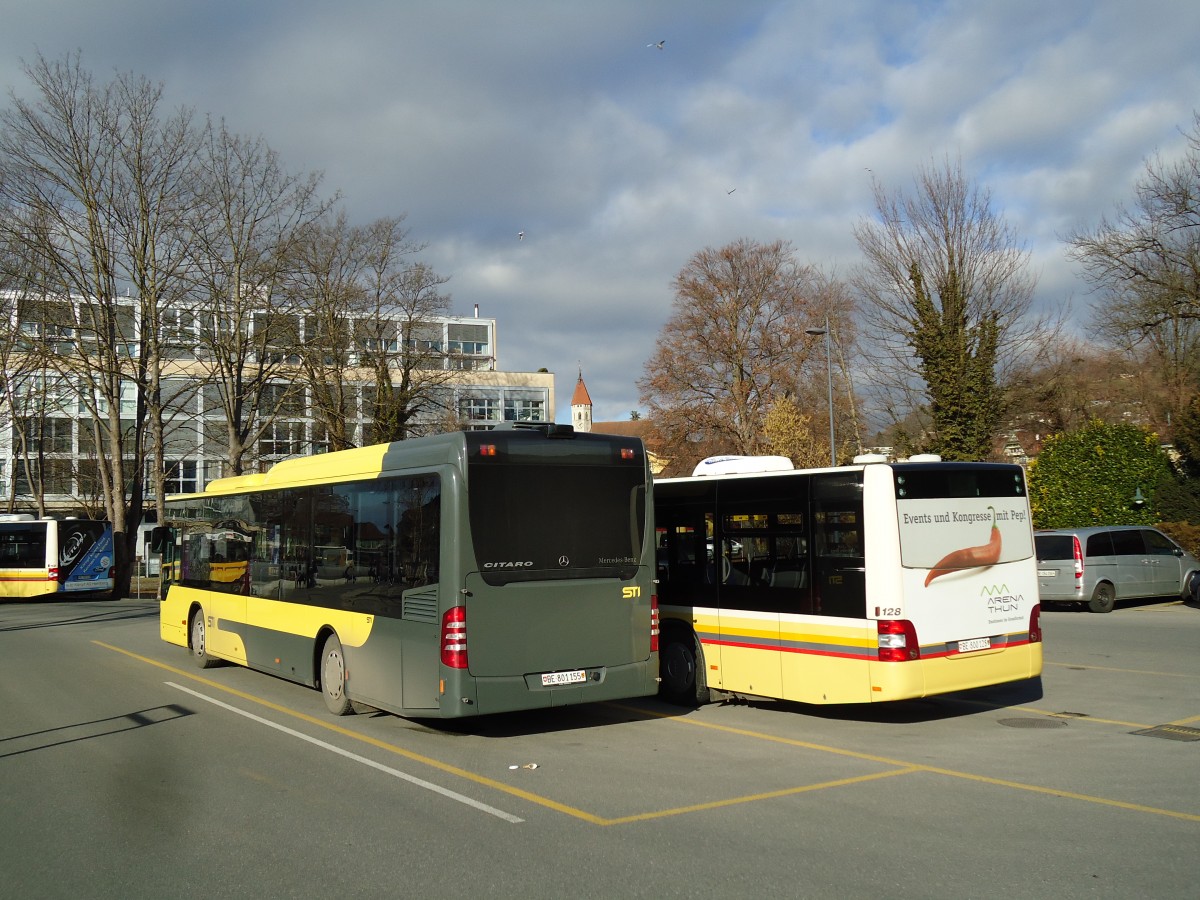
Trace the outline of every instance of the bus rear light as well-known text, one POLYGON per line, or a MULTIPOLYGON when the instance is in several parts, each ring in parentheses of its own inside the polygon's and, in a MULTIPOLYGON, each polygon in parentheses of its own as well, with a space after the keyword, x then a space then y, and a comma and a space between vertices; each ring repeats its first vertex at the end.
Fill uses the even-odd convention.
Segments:
POLYGON ((482 444, 479 448, 479 452, 481 456, 489 457, 493 457, 497 455, 497 446, 494 444, 482 444))
POLYGON ((900 662, 920 659, 919 643, 913 623, 908 620, 877 620, 878 642, 878 657, 880 661, 900 662))
POLYGON ((650 652, 657 652, 659 648, 660 624, 660 613, 656 594, 651 594, 651 617, 650 652))
POLYGON ((1075 581, 1074 586, 1077 592, 1082 592, 1084 568, 1084 561, 1080 542, 1078 536, 1072 536, 1073 548, 1074 572, 1075 581))
POLYGON ((620 449, 620 458, 623 460, 633 460, 635 457, 635 453, 633 449, 624 447, 620 449))
POLYGON ((442 619, 442 629, 441 662, 448 667, 458 669, 464 669, 468 668, 466 627, 465 618, 465 607, 457 606, 447 610, 442 619))
POLYGON ((1030 643, 1042 642, 1042 634, 1040 626, 1040 604, 1034 604, 1030 613, 1028 633, 1028 638, 1030 643))
POLYGON ((52 566, 47 569, 47 581, 58 581, 59 575, 59 568, 56 566, 52 566))

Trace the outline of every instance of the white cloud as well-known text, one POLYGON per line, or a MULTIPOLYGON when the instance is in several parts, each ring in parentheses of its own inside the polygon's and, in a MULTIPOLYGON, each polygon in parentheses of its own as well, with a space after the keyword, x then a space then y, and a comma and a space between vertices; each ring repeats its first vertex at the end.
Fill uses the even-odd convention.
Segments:
POLYGON ((235 130, 263 135, 294 170, 321 170, 357 220, 404 213, 430 264, 447 276, 457 311, 497 317, 502 366, 556 371, 559 419, 565 418, 576 373, 581 366, 600 419, 624 418, 640 404, 635 383, 671 311, 671 281, 694 252, 741 238, 792 241, 802 260, 846 271, 856 260, 852 225, 871 212, 871 178, 894 190, 909 188, 918 167, 950 156, 992 191, 999 209, 1029 244, 1040 281, 1039 302, 1051 307, 1074 295, 1079 316, 1086 316, 1087 294, 1060 241, 1065 231, 1094 222, 1130 193, 1148 154, 1178 154, 1200 92, 1200 4, 1180 1, 996 0, 705 3, 686 0, 565 4, 530 0, 396 3, 384 0, 164 3, 122 0, 99 6, 78 0, 46 0, 7 12, 0 40, 0 86, 28 89, 15 60, 82 49, 84 64, 102 80, 119 68, 164 81, 171 99, 226 118, 235 130))

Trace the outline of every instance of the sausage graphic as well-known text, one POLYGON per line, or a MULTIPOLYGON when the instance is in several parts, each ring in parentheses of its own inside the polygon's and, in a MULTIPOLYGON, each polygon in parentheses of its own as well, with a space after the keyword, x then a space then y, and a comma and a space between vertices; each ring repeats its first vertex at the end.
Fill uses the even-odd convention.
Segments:
POLYGON ((943 557, 929 572, 925 580, 926 587, 937 577, 966 568, 974 568, 993 565, 999 561, 1001 550, 1001 534, 996 521, 996 515, 994 507, 989 506, 992 516, 992 525, 989 539, 986 544, 957 550, 943 557))

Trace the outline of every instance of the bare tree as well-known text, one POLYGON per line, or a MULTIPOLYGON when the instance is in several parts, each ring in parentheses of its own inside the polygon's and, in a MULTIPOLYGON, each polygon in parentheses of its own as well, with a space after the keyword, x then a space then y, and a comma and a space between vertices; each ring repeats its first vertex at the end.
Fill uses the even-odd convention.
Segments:
POLYGON ((304 229, 296 248, 296 268, 290 290, 294 293, 297 307, 304 311, 304 340, 299 353, 299 382, 308 388, 315 424, 327 439, 330 449, 339 450, 354 446, 353 421, 355 417, 354 370, 357 360, 351 352, 355 316, 362 308, 362 289, 360 281, 364 266, 364 247, 360 231, 349 226, 344 211, 331 220, 317 222, 304 229))
POLYGON ((1072 254, 1082 265, 1085 276, 1100 292, 1094 315, 1094 333, 1131 358, 1149 363, 1151 378, 1165 386, 1164 408, 1157 411, 1164 421, 1186 409, 1200 382, 1200 112, 1194 114, 1192 131, 1187 134, 1187 151, 1182 159, 1169 164, 1157 156, 1147 162, 1131 207, 1120 206, 1112 217, 1104 217, 1093 231, 1077 231, 1068 238, 1072 254))
POLYGON ((362 361, 372 370, 371 399, 372 439, 377 442, 398 441, 434 431, 450 430, 457 415, 450 402, 449 384, 456 376, 450 365, 456 356, 443 343, 440 318, 449 314, 451 297, 441 289, 449 280, 423 263, 402 264, 403 246, 396 243, 398 220, 381 220, 374 225, 375 239, 367 243, 376 249, 369 263, 365 287, 366 313, 359 322, 359 344, 362 361))
POLYGON ((305 383, 293 377, 299 363, 301 302, 287 287, 294 278, 298 242, 302 233, 325 213, 330 203, 318 196, 320 176, 287 173, 276 154, 260 139, 249 139, 230 133, 223 123, 208 122, 204 132, 198 170, 198 205, 192 225, 195 235, 190 271, 195 299, 196 345, 204 365, 205 412, 219 412, 223 426, 208 433, 207 440, 225 445, 228 474, 243 474, 254 460, 257 443, 294 404, 305 383))
POLYGON ((95 85, 76 54, 54 64, 40 57, 24 68, 38 96, 30 102, 10 94, 11 107, 0 114, 0 199, 15 218, 9 233, 18 237, 25 260, 37 259, 38 267, 27 269, 32 294, 67 299, 69 333, 59 334, 58 350, 43 358, 77 386, 79 402, 90 414, 95 430, 96 469, 114 534, 117 592, 128 591, 145 491, 146 432, 157 398, 156 310, 174 300, 186 231, 178 227, 190 204, 190 167, 194 144, 189 111, 161 114, 162 88, 132 75, 119 75, 108 85, 95 85))
POLYGON ((766 245, 742 239, 719 249, 706 249, 696 254, 675 278, 673 314, 663 328, 655 355, 646 363, 643 377, 638 381, 642 402, 648 406, 663 456, 672 459, 671 471, 688 471, 700 458, 717 453, 755 454, 769 449, 763 431, 769 411, 780 404, 792 406, 790 415, 803 416, 802 409, 826 409, 826 359, 808 329, 823 326, 828 314, 832 331, 847 334, 843 309, 822 305, 820 280, 812 269, 796 262, 791 247, 780 240, 766 245))
POLYGON ((986 458, 1004 414, 1004 378, 1016 360, 1037 351, 1046 324, 1028 320, 1035 280, 1028 272, 1028 253, 992 208, 990 193, 970 183, 959 167, 947 161, 943 166, 924 168, 918 173, 912 195, 889 194, 877 180, 874 185, 877 219, 860 221, 854 232, 865 260, 854 281, 862 302, 862 316, 871 343, 877 403, 898 413, 895 422, 915 406, 926 406, 930 417, 930 432, 923 444, 951 458, 986 458))
POLYGON ((309 230, 297 280, 308 307, 305 350, 301 363, 312 399, 314 416, 335 449, 352 445, 355 437, 348 426, 357 398, 353 392, 360 389, 369 423, 363 441, 392 442, 441 425, 446 413, 444 388, 456 373, 446 365, 451 355, 443 344, 441 317, 449 313, 450 298, 441 289, 448 279, 410 258, 423 247, 411 239, 401 217, 383 218, 362 227, 350 227, 344 216, 309 230))

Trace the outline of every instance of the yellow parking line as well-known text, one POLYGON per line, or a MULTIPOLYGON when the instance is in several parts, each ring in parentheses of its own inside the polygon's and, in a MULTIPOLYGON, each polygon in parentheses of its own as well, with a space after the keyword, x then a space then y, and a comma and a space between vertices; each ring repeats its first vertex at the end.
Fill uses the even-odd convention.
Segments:
POLYGON ((658 718, 760 740, 893 766, 889 771, 682 807, 613 818, 605 818, 363 734, 266 700, 193 673, 100 641, 92 641, 97 645, 245 700, 450 774, 590 823, 603 826, 636 822, 876 780, 897 775, 923 772, 1173 818, 1200 822, 1200 815, 1179 812, 980 775, 907 762, 877 755, 823 745, 715 723, 698 721, 675 714, 609 704, 651 718, 658 718))
POLYGON ((904 772, 923 771, 950 777, 1102 805, 1185 820, 1200 822, 1200 814, 1187 813, 1050 788, 1043 786, 994 778, 977 774, 919 764, 838 748, 707 722, 699 721, 666 713, 646 712, 651 715, 677 722, 791 746, 797 746, 843 756, 874 761, 895 766, 904 772))
POLYGON ((1197 676, 1187 673, 1177 673, 1148 670, 1141 670, 1074 663, 1066 663, 1044 662, 1044 665, 1083 670, 1089 670, 1153 676, 1175 678, 1195 679, 1197 676))
POLYGON ((726 807, 744 803, 778 798, 812 791, 861 783, 921 771, 921 767, 909 767, 883 772, 779 790, 674 808, 637 814, 605 820, 604 825, 625 824, 726 807))
POLYGON ((944 702, 961 704, 991 710, 1006 710, 1029 713, 1049 718, 1054 718, 1082 722, 1089 722, 1114 725, 1136 729, 1143 729, 1153 727, 1145 724, 1094 717, 1090 715, 1074 715, 1070 713, 1058 712, 1023 706, 1003 705, 986 701, 955 697, 943 697, 944 702))
POLYGON ((606 820, 587 812, 458 767, 443 762, 283 706, 167 664, 100 641, 92 641, 97 645, 215 689, 325 729, 451 774, 594 824, 606 824, 606 820))

